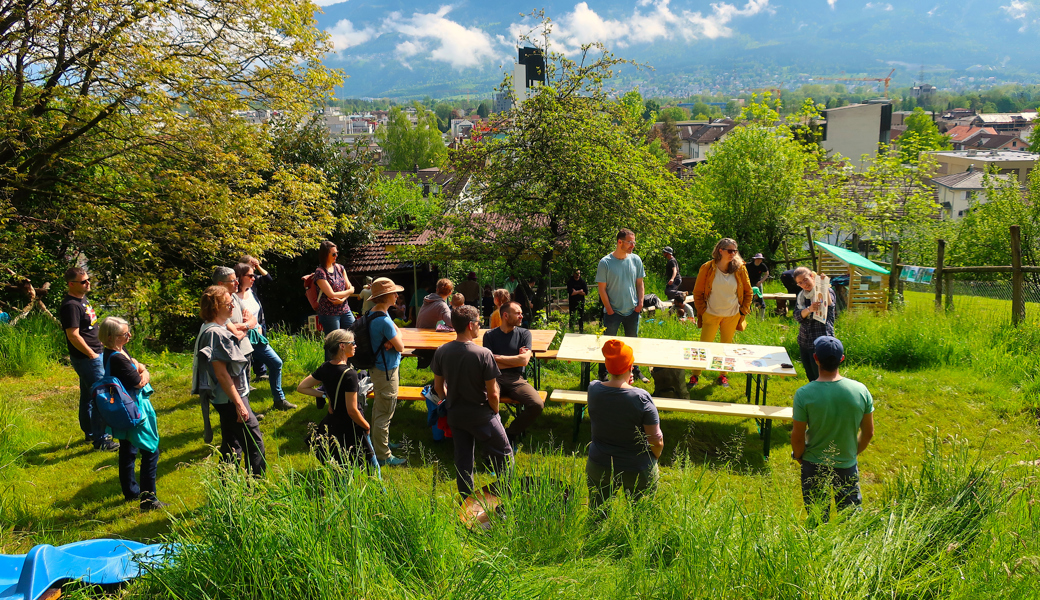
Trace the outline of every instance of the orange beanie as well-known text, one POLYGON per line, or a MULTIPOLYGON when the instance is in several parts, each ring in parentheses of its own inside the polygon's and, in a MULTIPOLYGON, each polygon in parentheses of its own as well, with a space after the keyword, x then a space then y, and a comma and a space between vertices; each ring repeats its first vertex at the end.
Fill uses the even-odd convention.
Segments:
POLYGON ((629 371, 632 367, 634 363, 634 356, 632 348, 620 340, 616 339, 611 339, 606 342, 602 348, 602 352, 605 358, 606 368, 609 373, 616 375, 620 375, 629 371))

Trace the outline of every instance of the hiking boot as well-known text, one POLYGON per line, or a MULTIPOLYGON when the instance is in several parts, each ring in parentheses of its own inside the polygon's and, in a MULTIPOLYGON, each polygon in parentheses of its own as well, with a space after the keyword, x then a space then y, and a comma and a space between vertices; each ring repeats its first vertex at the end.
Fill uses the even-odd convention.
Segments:
POLYGON ((404 444, 400 443, 389 442, 388 444, 388 448, 392 450, 397 450, 402 448, 404 444))
POLYGON ((378 462, 379 466, 401 466, 407 463, 406 459, 400 458, 392 455, 385 459, 379 459, 378 462))
POLYGON ((718 379, 718 384, 722 387, 726 388, 730 387, 728 379, 725 375, 720 375, 718 379))
POLYGON ((166 503, 162 502, 151 492, 141 492, 140 510, 143 512, 162 509, 168 506, 166 503))
POLYGON ((273 406, 274 409, 279 410, 289 410, 297 408, 297 405, 289 402, 285 400, 280 402, 276 402, 273 406))
POLYGON ((120 444, 109 436, 104 436, 100 443, 94 443, 94 450, 107 451, 116 451, 120 448, 120 444))

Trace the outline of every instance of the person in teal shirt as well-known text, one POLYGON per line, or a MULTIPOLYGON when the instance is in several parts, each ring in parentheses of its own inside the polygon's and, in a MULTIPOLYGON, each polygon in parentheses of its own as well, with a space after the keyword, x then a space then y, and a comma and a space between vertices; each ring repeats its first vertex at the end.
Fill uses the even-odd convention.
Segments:
POLYGON ((793 404, 792 458, 800 463, 803 500, 811 517, 819 504, 824 523, 828 520, 830 496, 832 492, 838 509, 861 505, 857 456, 866 449, 874 433, 872 396, 863 383, 840 376, 839 367, 845 357, 842 343, 833 336, 820 336, 814 342, 814 358, 819 368, 819 378, 796 391, 793 404))
POLYGON ((118 379, 128 394, 135 398, 143 421, 131 430, 112 430, 112 436, 122 442, 119 447, 119 480, 126 501, 138 501, 142 512, 159 509, 167 506, 156 497, 156 479, 159 450, 159 439, 156 414, 149 399, 152 393, 150 374, 145 366, 129 356, 124 349, 131 337, 127 320, 111 316, 104 319, 99 328, 99 339, 104 347, 102 357, 106 374, 118 379), (138 455, 141 459, 140 470, 140 483, 135 477, 134 468, 138 455))

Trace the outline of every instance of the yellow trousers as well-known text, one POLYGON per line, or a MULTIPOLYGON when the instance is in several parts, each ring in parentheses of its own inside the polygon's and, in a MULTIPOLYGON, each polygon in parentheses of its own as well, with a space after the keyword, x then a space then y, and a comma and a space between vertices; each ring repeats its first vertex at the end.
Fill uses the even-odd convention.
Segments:
MULTIPOLYGON (((717 334, 721 331, 721 343, 733 343, 738 323, 741 317, 739 313, 729 317, 722 317, 705 312, 702 316, 702 325, 700 339, 701 342, 714 342, 717 334)), ((694 376, 699 376, 701 370, 694 370, 691 371, 694 376)))

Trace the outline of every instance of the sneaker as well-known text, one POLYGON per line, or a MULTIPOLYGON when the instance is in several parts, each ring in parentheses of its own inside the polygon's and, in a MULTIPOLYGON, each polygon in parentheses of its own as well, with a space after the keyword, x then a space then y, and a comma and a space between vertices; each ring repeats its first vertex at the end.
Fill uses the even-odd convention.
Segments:
POLYGON ((390 455, 387 459, 383 460, 382 459, 378 460, 378 464, 382 467, 383 466, 400 466, 406 464, 406 459, 401 458, 390 455))
POLYGON ((147 492, 143 492, 141 495, 140 510, 144 512, 166 508, 168 505, 165 503, 160 501, 153 493, 147 492))
POLYGON ((388 444, 388 448, 392 450, 397 450, 402 448, 403 444, 399 443, 389 442, 388 444))
POLYGON ((729 384, 728 378, 724 375, 720 375, 718 379, 718 384, 722 387, 726 388, 730 387, 729 384))
POLYGON ((261 413, 256 413, 255 416, 256 420, 259 422, 263 420, 264 420, 265 415, 261 413))
POLYGON ((109 436, 105 436, 100 443, 94 444, 94 449, 104 451, 116 451, 120 448, 120 444, 109 436))
POLYGON ((697 375, 691 375, 688 384, 690 386, 694 386, 698 384, 699 378, 697 375))
POLYGON ((646 384, 650 383, 650 379, 648 378, 644 375, 640 374, 639 379, 645 384, 646 384))
POLYGON ((289 410, 297 408, 297 405, 284 400, 274 404, 272 408, 279 410, 289 410))
POLYGON ((256 381, 269 381, 269 375, 265 373, 265 374, 258 375, 255 380, 256 381))

